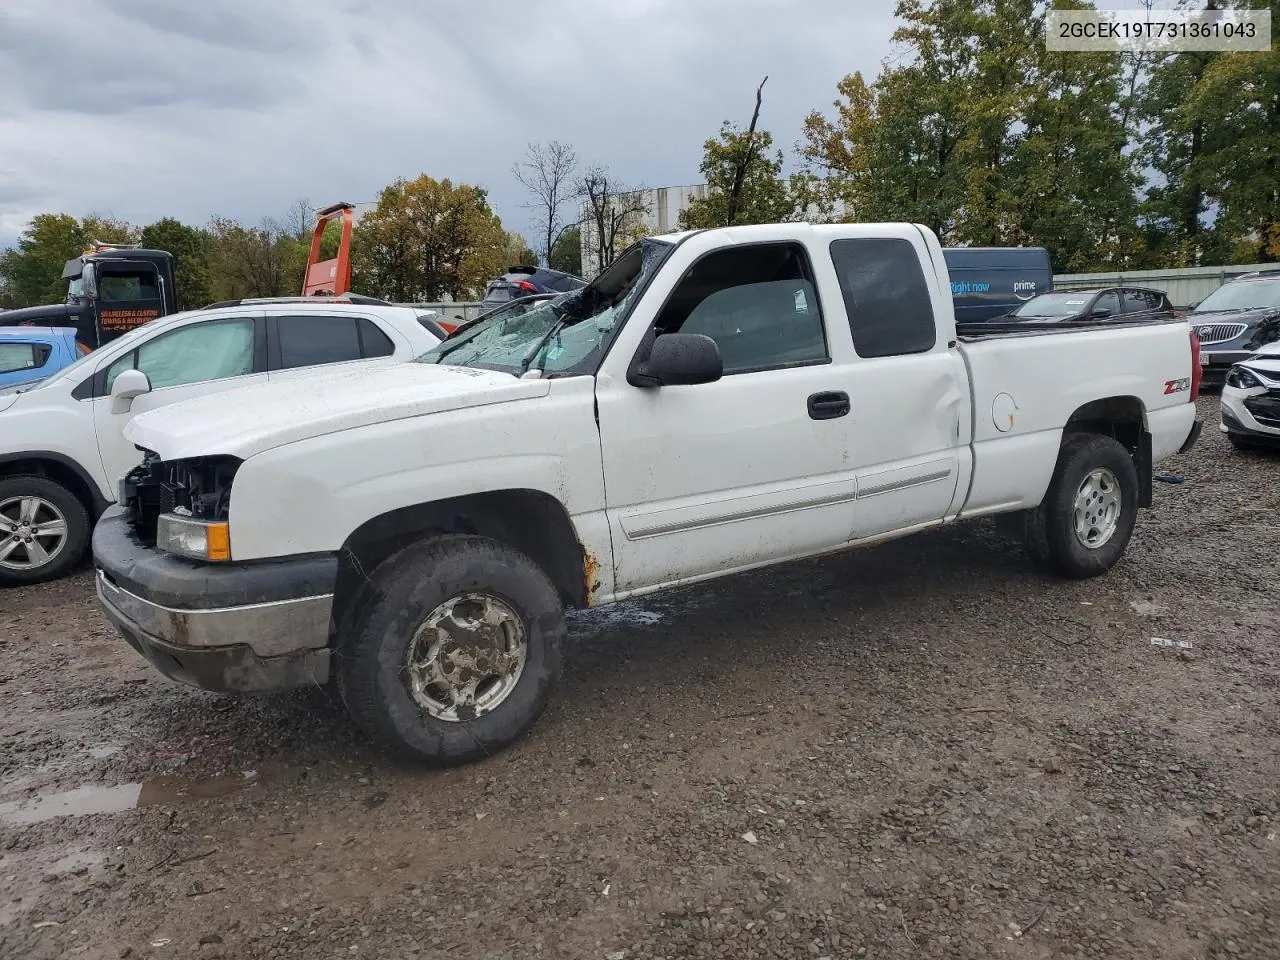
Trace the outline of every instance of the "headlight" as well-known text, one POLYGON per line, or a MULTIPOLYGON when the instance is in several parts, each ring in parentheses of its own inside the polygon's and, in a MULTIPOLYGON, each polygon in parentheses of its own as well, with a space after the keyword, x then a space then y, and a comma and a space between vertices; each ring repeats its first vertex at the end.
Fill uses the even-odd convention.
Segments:
POLYGON ((156 548, 175 554, 205 561, 226 561, 231 559, 229 540, 229 528, 226 522, 213 522, 198 520, 170 513, 159 515, 156 532, 156 548))
POLYGON ((1227 375, 1226 383, 1230 386, 1240 389, 1251 389, 1264 386, 1260 380, 1251 372, 1245 368, 1238 366, 1233 366, 1227 375))

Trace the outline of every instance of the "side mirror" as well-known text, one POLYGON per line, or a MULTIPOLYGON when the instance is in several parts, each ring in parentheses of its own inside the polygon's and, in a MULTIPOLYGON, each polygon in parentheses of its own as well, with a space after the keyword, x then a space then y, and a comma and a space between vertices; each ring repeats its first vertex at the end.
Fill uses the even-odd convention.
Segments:
POLYGON ((668 333, 656 337, 648 358, 637 366, 633 383, 642 386, 659 386, 692 385, 717 381, 723 376, 723 365, 717 344, 711 337, 700 334, 668 333))
POLYGON ((1107 308, 1096 308, 1091 311, 1090 316, 1095 319, 1104 319, 1108 318, 1112 315, 1112 311, 1107 308))
POLYGON ((117 376, 112 386, 110 393, 112 401, 112 412, 117 414, 129 412, 133 399, 150 391, 151 387, 147 374, 133 368, 122 372, 117 376))
POLYGON ((96 282, 96 269, 94 263, 87 263, 83 266, 81 275, 82 287, 85 297, 91 300, 96 299, 98 295, 98 290, 96 282))

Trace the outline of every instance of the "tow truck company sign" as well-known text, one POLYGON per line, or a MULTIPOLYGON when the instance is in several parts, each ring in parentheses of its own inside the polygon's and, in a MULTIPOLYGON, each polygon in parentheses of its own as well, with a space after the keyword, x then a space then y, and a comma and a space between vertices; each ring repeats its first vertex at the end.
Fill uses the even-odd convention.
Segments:
POLYGON ((101 329, 117 332, 129 331, 160 316, 158 309, 130 309, 128 310, 103 310, 99 316, 101 329))

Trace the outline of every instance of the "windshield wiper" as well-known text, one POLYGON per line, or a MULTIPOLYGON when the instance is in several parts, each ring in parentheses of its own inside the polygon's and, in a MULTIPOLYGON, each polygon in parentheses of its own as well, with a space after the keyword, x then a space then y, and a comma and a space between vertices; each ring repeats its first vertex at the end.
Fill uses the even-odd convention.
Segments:
POLYGON ((532 362, 547 343, 565 327, 570 324, 569 314, 556 304, 550 304, 551 309, 558 311, 560 315, 547 331, 521 359, 520 368, 520 375, 527 373, 532 362))

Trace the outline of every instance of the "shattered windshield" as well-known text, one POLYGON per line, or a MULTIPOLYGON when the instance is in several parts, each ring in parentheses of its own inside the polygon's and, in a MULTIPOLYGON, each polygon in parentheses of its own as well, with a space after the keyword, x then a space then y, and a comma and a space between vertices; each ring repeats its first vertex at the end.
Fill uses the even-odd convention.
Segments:
POLYGON ((673 247, 666 242, 647 239, 629 248, 589 286, 537 305, 518 315, 501 314, 482 321, 449 338, 417 358, 417 362, 475 367, 511 373, 517 376, 535 368, 548 375, 592 372, 617 327, 628 314, 648 278, 656 271, 673 247))

